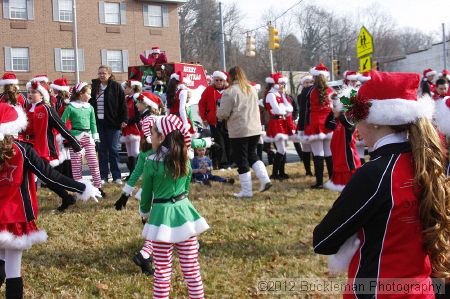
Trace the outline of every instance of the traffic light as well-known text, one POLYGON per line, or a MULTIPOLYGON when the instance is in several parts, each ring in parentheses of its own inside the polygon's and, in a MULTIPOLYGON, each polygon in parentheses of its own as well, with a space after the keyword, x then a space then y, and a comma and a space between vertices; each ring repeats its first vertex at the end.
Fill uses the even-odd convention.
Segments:
POLYGON ((254 57, 256 53, 255 52, 256 48, 256 44, 255 37, 254 39, 251 35, 247 35, 246 42, 246 46, 245 55, 249 57, 254 57))
POLYGON ((279 48, 279 40, 278 33, 279 33, 277 29, 270 25, 269 26, 269 49, 271 50, 275 50, 279 48))
POLYGON ((378 71, 380 70, 379 63, 378 61, 373 61, 373 68, 378 71))
POLYGON ((332 63, 333 73, 335 77, 338 77, 339 76, 341 72, 340 71, 340 61, 336 59, 334 59, 333 61, 332 59, 332 63))

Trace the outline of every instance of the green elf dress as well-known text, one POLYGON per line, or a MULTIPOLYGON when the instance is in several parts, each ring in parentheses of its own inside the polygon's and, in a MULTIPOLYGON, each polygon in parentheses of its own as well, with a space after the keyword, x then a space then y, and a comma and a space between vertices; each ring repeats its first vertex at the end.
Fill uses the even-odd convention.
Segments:
POLYGON ((146 223, 142 232, 142 236, 147 240, 169 243, 177 243, 198 235, 207 230, 209 226, 206 221, 198 212, 187 198, 192 172, 190 162, 188 166, 189 170, 188 175, 175 179, 172 176, 165 168, 163 160, 166 150, 164 147, 159 155, 155 153, 150 155, 144 164, 142 194, 140 204, 140 214, 144 217, 148 217, 148 222, 146 223), (170 201, 163 203, 152 203, 153 198, 161 198, 166 199, 173 198, 182 194, 186 194, 185 198, 176 202, 170 201))

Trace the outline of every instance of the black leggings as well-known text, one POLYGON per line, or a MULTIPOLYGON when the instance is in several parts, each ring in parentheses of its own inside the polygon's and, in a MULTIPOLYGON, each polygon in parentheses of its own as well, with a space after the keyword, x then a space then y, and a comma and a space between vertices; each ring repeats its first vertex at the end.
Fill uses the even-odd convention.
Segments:
POLYGON ((259 161, 257 154, 257 146, 260 136, 259 134, 255 136, 246 137, 240 138, 230 138, 230 140, 232 151, 232 158, 233 162, 237 164, 238 168, 238 173, 240 174, 247 173, 250 169, 250 168, 255 162, 259 161))

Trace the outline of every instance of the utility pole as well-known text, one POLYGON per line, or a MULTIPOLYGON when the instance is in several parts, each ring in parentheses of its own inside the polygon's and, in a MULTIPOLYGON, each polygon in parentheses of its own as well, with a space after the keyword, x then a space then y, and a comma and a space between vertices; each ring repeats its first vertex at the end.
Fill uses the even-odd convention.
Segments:
POLYGON ((73 39, 74 49, 75 67, 76 79, 76 83, 80 82, 80 76, 78 53, 78 38, 77 27, 76 0, 73 0, 73 39))
POLYGON ((223 71, 226 71, 226 67, 225 48, 225 36, 223 24, 222 4, 222 2, 219 2, 219 6, 220 22, 221 41, 221 59, 222 67, 223 71))
POLYGON ((329 29, 329 43, 330 51, 331 73, 331 81, 334 81, 334 70, 333 61, 334 55, 332 39, 331 32, 331 22, 330 20, 329 29))
POLYGON ((446 36, 445 23, 442 23, 443 42, 443 55, 444 69, 447 69, 447 43, 446 36))

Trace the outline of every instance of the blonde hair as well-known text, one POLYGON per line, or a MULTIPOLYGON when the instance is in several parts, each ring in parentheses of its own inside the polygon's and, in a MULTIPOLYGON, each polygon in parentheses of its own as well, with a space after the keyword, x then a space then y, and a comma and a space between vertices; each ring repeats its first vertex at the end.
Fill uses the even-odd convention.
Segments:
POLYGON ((242 91, 248 96, 251 92, 252 87, 251 86, 246 76, 244 71, 238 66, 233 66, 229 71, 230 81, 232 82, 237 81, 242 91))
POLYGON ((450 180, 445 174, 445 159, 443 154, 441 141, 435 128, 428 119, 422 118, 409 125, 392 127, 396 131, 407 130, 412 149, 415 176, 414 180, 419 192, 419 215, 423 230, 424 242, 424 248, 430 258, 433 270, 433 276, 441 278, 450 278, 450 244, 448 240, 450 233, 450 180))
POLYGON ((327 81, 324 75, 320 74, 320 75, 315 77, 314 81, 319 94, 320 103, 323 105, 326 103, 327 92, 328 88, 327 81))

